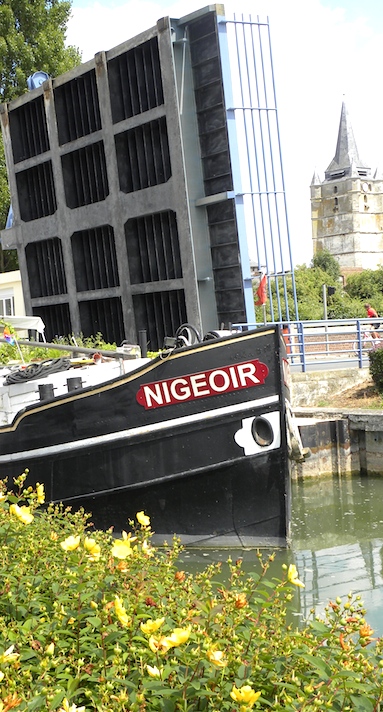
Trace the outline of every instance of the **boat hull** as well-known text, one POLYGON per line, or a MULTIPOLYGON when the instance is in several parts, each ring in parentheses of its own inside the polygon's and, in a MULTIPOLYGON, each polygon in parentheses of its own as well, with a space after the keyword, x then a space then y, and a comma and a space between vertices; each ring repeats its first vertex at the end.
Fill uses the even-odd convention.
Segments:
POLYGON ((17 415, 11 426, 0 429, 0 466, 3 478, 17 476, 26 466, 30 472, 30 481, 44 483, 48 500, 91 511, 93 524, 99 528, 114 527, 116 532, 126 529, 137 511, 143 510, 149 515, 158 543, 177 534, 185 544, 201 546, 286 546, 289 538, 290 475, 287 450, 285 400, 289 398, 282 340, 278 329, 265 328, 250 333, 218 340, 179 351, 113 381, 30 406, 17 415))

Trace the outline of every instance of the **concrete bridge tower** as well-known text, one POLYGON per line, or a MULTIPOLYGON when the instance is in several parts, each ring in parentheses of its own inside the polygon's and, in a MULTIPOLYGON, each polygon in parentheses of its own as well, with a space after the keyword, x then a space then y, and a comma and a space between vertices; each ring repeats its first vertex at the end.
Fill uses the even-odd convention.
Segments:
POLYGON ((315 254, 324 249, 328 250, 338 261, 344 276, 367 269, 377 269, 383 262, 383 178, 376 172, 372 174, 371 169, 360 159, 346 106, 343 101, 335 155, 325 172, 325 178, 322 182, 315 171, 311 185, 311 203, 313 250, 315 254))

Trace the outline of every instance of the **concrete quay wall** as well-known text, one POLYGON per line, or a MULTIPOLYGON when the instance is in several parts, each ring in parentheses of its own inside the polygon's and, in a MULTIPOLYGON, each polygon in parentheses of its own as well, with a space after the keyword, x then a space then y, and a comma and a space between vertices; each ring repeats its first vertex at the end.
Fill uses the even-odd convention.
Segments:
POLYGON ((348 369, 344 371, 315 372, 303 374, 293 374, 292 403, 293 409, 304 447, 310 447, 311 457, 301 463, 293 463, 292 472, 293 479, 319 476, 365 474, 383 475, 383 410, 354 409, 350 410, 325 406, 312 406, 311 402, 331 401, 331 395, 338 394, 355 384, 366 382, 369 377, 368 369, 348 369))
POLYGON ((369 368, 347 368, 338 370, 299 372, 291 372, 292 388, 291 387, 292 398, 292 404, 293 408, 304 407, 312 407, 322 403, 327 405, 327 400, 331 405, 331 398, 334 394, 338 394, 356 385, 363 384, 369 380, 369 368))

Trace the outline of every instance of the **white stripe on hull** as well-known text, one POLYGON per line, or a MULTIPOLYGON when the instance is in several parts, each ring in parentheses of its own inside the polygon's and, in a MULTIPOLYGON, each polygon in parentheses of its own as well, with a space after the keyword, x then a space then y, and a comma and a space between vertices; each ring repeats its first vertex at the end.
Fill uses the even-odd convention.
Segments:
POLYGON ((29 460, 39 458, 47 458, 58 454, 73 453, 77 451, 102 445, 106 445, 123 440, 129 440, 137 437, 148 438, 151 434, 161 432, 171 428, 197 423, 207 419, 211 420, 236 413, 270 405, 279 402, 279 395, 267 397, 207 411, 142 426, 98 436, 54 445, 0 456, 0 464, 5 463, 29 460))

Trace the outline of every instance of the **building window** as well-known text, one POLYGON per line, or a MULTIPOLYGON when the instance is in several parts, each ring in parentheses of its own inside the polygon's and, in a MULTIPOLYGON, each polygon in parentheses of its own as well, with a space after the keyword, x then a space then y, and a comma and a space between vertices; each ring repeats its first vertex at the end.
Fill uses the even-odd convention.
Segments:
POLYGON ((0 290, 0 314, 2 317, 9 316, 13 316, 15 313, 14 301, 13 290, 0 290))

